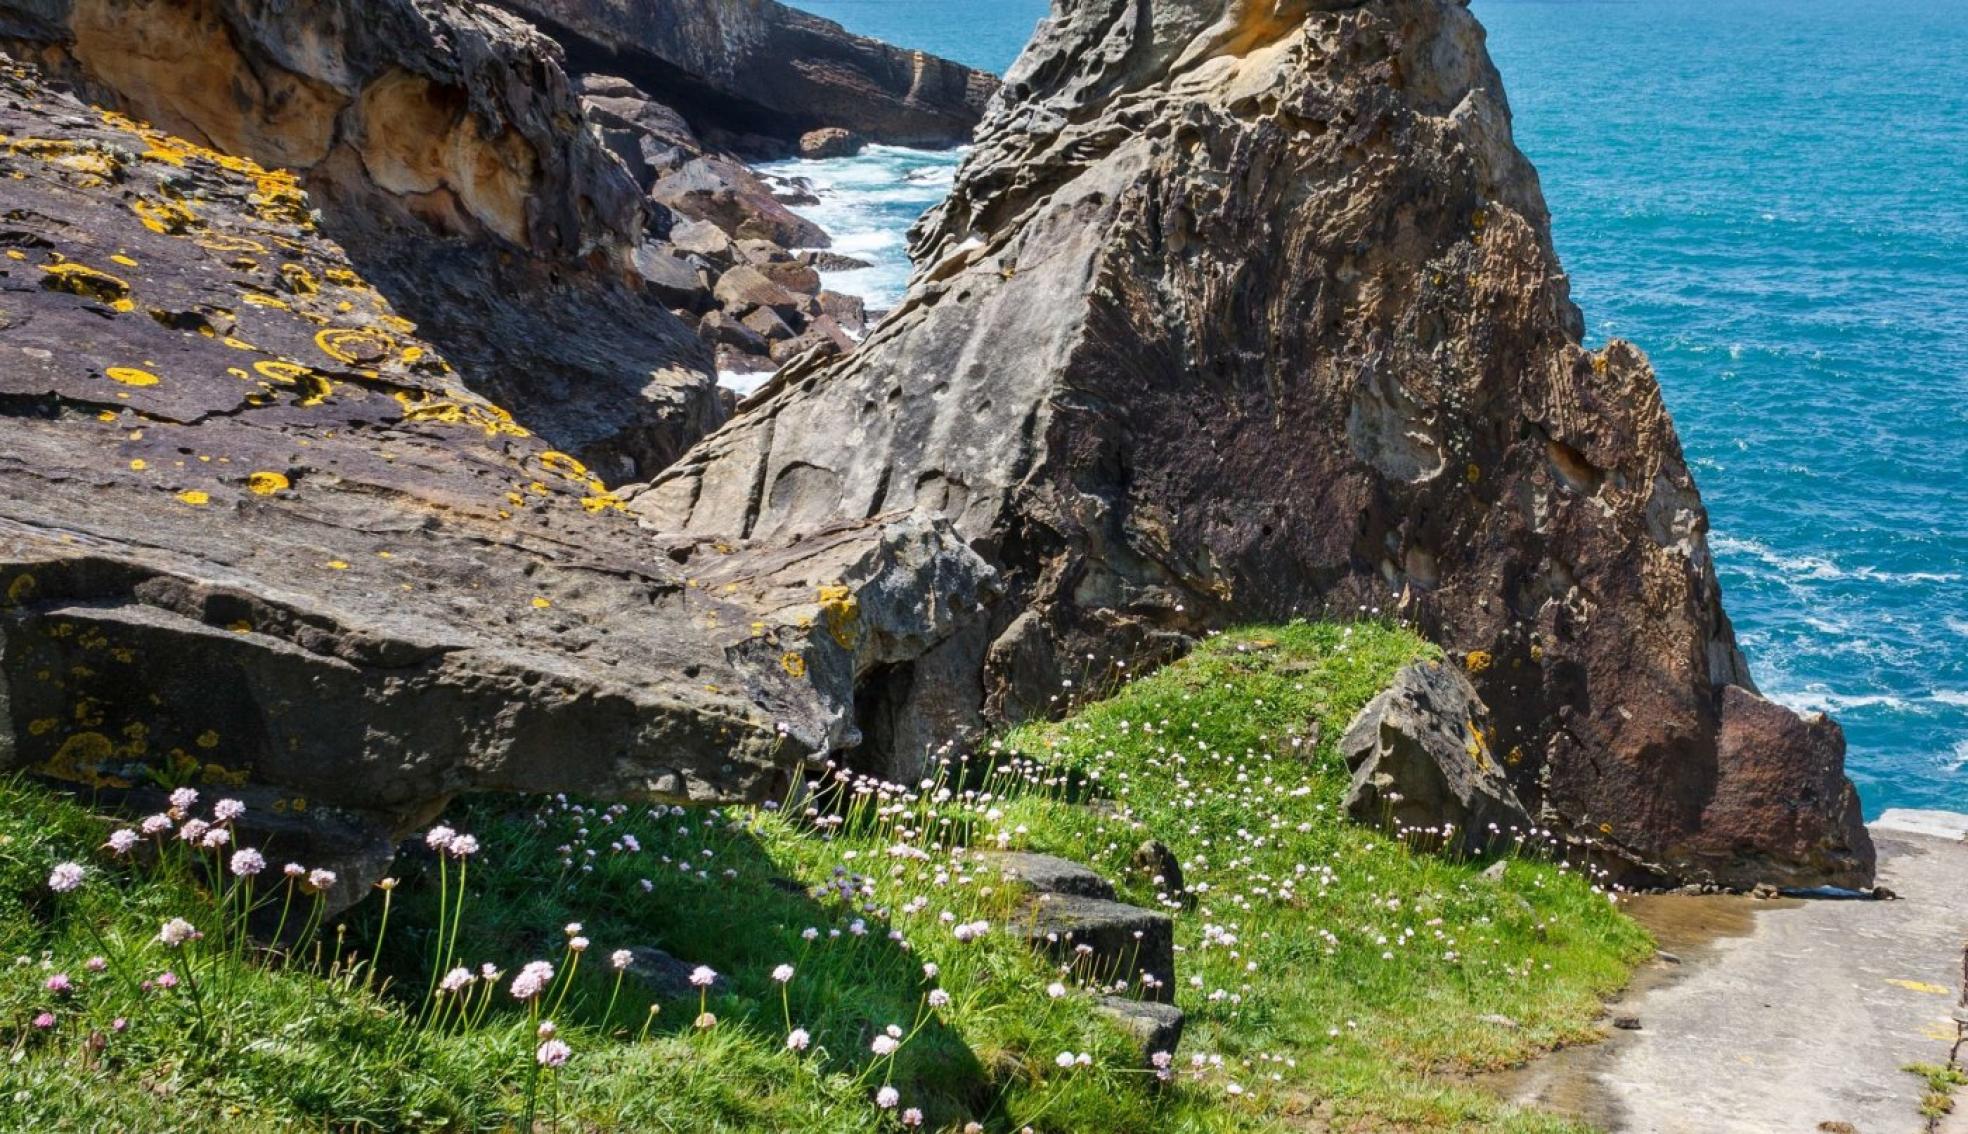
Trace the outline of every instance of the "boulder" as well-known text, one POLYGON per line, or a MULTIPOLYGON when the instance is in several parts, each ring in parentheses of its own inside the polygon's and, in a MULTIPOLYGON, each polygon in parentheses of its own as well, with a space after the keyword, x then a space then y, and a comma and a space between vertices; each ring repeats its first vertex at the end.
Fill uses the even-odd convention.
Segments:
POLYGON ((1088 867, 1054 856, 1034 853, 986 851, 975 854, 973 858, 982 869, 993 873, 1009 884, 1043 894, 1063 894, 1110 900, 1115 899, 1115 891, 1111 883, 1088 867))
POLYGON ((854 257, 826 250, 810 250, 799 253, 798 259, 821 272, 841 272, 865 269, 874 266, 871 262, 854 257))
POLYGON ((831 239, 814 223, 798 216, 775 198, 770 188, 742 163, 732 158, 708 153, 691 157, 673 171, 660 174, 648 187, 649 198, 684 217, 711 222, 735 238, 757 238, 782 246, 825 247, 831 239))
POLYGON ((1194 896, 1187 892, 1183 873, 1179 861, 1171 849, 1160 840, 1148 839, 1138 847, 1131 859, 1131 867, 1145 882, 1156 890, 1159 900, 1165 904, 1177 906, 1194 903, 1194 896))
POLYGON ((232 156, 295 172, 298 180, 275 207, 295 213, 318 210, 318 224, 369 282, 448 359, 466 388, 525 417, 530 429, 611 479, 646 479, 723 420, 708 349, 644 286, 631 261, 655 222, 635 182, 600 137, 577 127, 583 107, 559 61, 559 48, 525 23, 486 5, 395 0, 330 0, 298 6, 245 0, 71 0, 0 0, 0 47, 40 62, 94 101, 232 156))
POLYGON ((759 263, 754 265, 759 273, 791 292, 807 295, 816 295, 820 290, 820 276, 814 269, 802 263, 790 260, 759 263))
POLYGON ((1353 777, 1342 805, 1355 820, 1395 831, 1438 830, 1443 843, 1478 855, 1494 844, 1505 845, 1534 826, 1490 746, 1494 725, 1472 686, 1459 672, 1437 660, 1408 666, 1354 717, 1338 747, 1353 777))
POLYGON ((865 141, 851 131, 835 127, 828 127, 807 132, 801 136, 798 143, 800 157, 813 160, 852 156, 859 153, 865 147, 865 141))
POLYGON ((950 146, 967 141, 998 84, 994 77, 924 52, 895 47, 846 32, 838 24, 770 0, 666 0, 662 3, 623 3, 598 0, 501 0, 502 4, 556 36, 574 58, 607 58, 607 66, 682 112, 704 137, 716 137, 738 152, 795 153, 802 134, 824 128, 843 128, 870 141, 912 146, 950 146))
POLYGON ((787 320, 800 317, 800 299, 766 276, 756 266, 738 265, 724 272, 719 278, 713 289, 714 298, 726 311, 741 315, 759 308, 768 308, 787 320))
POLYGON ((1636 878, 1699 874, 1738 880, 1790 861, 1804 874, 1862 878, 1873 866, 1842 790, 1781 831, 1712 826, 1742 816, 1710 805, 1747 759, 1772 799, 1793 798, 1843 780, 1805 731, 1758 730, 1779 746, 1752 754, 1722 742, 1724 703, 1759 703, 1721 602, 1701 499, 1644 354, 1622 341, 1587 350, 1534 171, 1513 143, 1502 85, 1468 6, 1448 0, 1266 6, 1261 16, 1237 0, 1145 0, 1129 6, 1063 6, 1015 64, 947 199, 914 229, 910 291, 867 342, 828 366, 782 378, 631 502, 652 529, 700 538, 787 538, 816 524, 901 510, 946 518, 997 567, 1009 589, 984 626, 952 639, 934 659, 935 682, 890 673, 866 704, 886 723, 859 761, 899 781, 917 778, 926 737, 1044 714, 1088 656, 1153 665, 1216 627, 1320 612, 1397 611, 1447 650, 1494 715, 1490 747, 1541 824, 1606 839, 1636 878))
POLYGON ((805 328, 796 338, 774 345, 773 354, 776 361, 787 362, 799 356, 810 356, 816 360, 831 359, 852 351, 856 344, 829 316, 821 315, 809 319, 805 328))
POLYGON ((1048 955, 1077 978, 1105 986, 1126 983, 1139 999, 1172 1003, 1175 997, 1173 924, 1168 915, 1105 899, 1067 894, 1041 894, 1018 908, 1010 927, 1036 949, 1048 955))
POLYGON ((766 307, 758 307, 744 315, 741 322, 757 334, 768 344, 790 341, 798 335, 773 309, 766 307))
MULTIPOLYGON (((762 334, 745 321, 721 310, 715 310, 700 318, 698 331, 709 342, 749 354, 762 355, 766 353, 768 345, 762 334)), ((770 310, 760 309, 769 315, 770 310)))
POLYGON ((684 218, 678 220, 672 229, 669 238, 673 247, 682 252, 707 258, 721 265, 727 266, 735 261, 737 254, 736 243, 720 228, 711 222, 684 218))
POLYGON ((0 235, 0 635, 0 772, 27 771, 102 797, 163 780, 271 801, 354 833, 355 859, 428 821, 456 793, 480 789, 680 801, 776 798, 807 763, 856 744, 856 688, 972 627, 998 590, 994 572, 942 522, 899 514, 805 532, 796 544, 669 539, 642 527, 601 479, 505 409, 468 389, 436 343, 422 338, 317 225, 295 178, 84 106, 11 66, 0 70, 0 171, 10 214, 0 235))
POLYGON ((1113 996, 1097 996, 1094 1001, 1095 1011, 1125 1032, 1136 1044, 1141 1054, 1141 1066, 1145 1069, 1154 1069, 1156 1055, 1173 1056, 1184 1032, 1186 1016, 1175 1004, 1113 996))
POLYGON ((664 302, 688 308, 696 307, 710 298, 710 290, 704 274, 697 265, 674 254, 670 249, 653 244, 644 244, 636 250, 633 261, 636 271, 653 293, 664 302))

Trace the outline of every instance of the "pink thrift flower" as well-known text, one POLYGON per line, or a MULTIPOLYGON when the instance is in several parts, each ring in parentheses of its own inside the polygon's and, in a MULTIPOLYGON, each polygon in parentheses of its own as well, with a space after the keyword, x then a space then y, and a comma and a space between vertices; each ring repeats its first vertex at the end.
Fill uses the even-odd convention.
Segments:
POLYGON ((65 973, 56 973, 47 978, 44 984, 45 990, 58 995, 64 995, 72 991, 72 983, 69 976, 65 973))
POLYGON ((86 872, 84 867, 71 861, 57 865, 51 872, 48 879, 49 888, 58 893, 69 893, 82 885, 86 872))
POLYGON ((114 832, 109 836, 106 846, 115 853, 121 855, 130 853, 140 841, 140 837, 137 831, 126 828, 114 832))
POLYGON ((51 1012, 43 1011, 34 1017, 33 1026, 38 1029, 45 1030, 53 1028, 56 1023, 56 1016, 51 1012))
POLYGON ((541 1066, 549 1068, 558 1068, 566 1064, 573 1052, 566 1042, 556 1039, 550 1039, 540 1045, 536 1053, 536 1059, 541 1066))

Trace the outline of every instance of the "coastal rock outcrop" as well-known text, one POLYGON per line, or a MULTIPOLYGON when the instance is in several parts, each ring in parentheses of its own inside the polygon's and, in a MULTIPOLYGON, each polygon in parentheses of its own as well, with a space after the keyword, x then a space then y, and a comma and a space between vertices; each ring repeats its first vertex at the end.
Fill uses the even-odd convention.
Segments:
POLYGON ((623 166, 588 129, 553 42, 510 14, 464 0, 340 0, 302 5, 256 0, 0 0, 0 47, 72 84, 86 98, 228 155, 295 172, 324 229, 340 242, 357 268, 452 361, 472 390, 521 414, 533 429, 614 481, 650 476, 723 418, 710 351, 634 271, 634 253, 661 223, 623 166))
POLYGON ((851 356, 828 367, 791 367, 629 505, 654 530, 701 539, 783 540, 825 524, 903 513, 942 516, 1000 573, 1006 593, 985 618, 864 691, 864 716, 884 722, 862 760, 904 780, 951 728, 1042 714, 1084 666, 1165 659, 1213 626, 1324 613, 1400 612, 1445 648, 1495 715, 1495 750, 1515 791, 1548 825, 1596 838, 1626 879, 1695 878, 1737 884, 1798 875, 1862 885, 1873 855, 1830 739, 1837 726, 1736 728, 1729 722, 1786 713, 1757 697, 1720 600, 1702 504, 1645 356, 1629 343, 1586 349, 1534 171, 1513 144, 1503 91, 1474 16, 1453 0, 1147 0, 1119 5, 1060 0, 995 102, 948 200, 914 231, 917 271, 907 298, 851 356), (1754 782, 1758 799, 1811 799, 1775 831, 1744 821, 1729 785, 1754 782))
POLYGON ((900 48, 849 33, 835 23, 770 0, 498 0, 505 7, 535 23, 562 42, 575 69, 619 74, 678 110, 701 133, 756 156, 787 156, 799 152, 801 136, 816 129, 844 129, 870 141, 911 146, 950 146, 967 141, 998 85, 996 77, 924 52, 900 48))
POLYGON ((857 688, 961 629, 996 592, 995 572, 934 516, 887 517, 807 528, 795 543, 670 540, 646 531, 591 469, 476 392, 319 227, 300 179, 85 105, 0 56, 0 724, 0 770, 24 770, 106 793, 190 783, 236 792, 346 828, 342 842, 365 847, 427 821, 455 792, 577 790, 616 799, 754 800, 782 790, 808 756, 853 745, 857 688))

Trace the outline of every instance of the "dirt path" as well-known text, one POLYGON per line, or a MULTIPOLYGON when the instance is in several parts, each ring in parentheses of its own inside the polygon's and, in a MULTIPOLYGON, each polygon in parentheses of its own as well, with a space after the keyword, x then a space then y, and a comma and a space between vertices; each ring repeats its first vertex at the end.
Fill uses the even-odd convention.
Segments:
POLYGON ((1924 1084, 1902 1069, 1908 1062, 1942 1062, 1956 1033, 1952 1012, 1961 988, 1964 941, 1968 943, 1968 843, 1945 834, 1953 821, 1927 816, 1925 826, 1890 814, 1872 830, 1880 852, 1880 883, 1899 894, 1898 901, 1864 901, 1667 897, 1636 901, 1633 912, 1654 930, 1669 958, 1649 964, 1609 1015, 1638 1017, 1638 1030, 1615 1029, 1607 1043, 1564 1052, 1490 1084, 1515 1100, 1571 1115, 1618 1134, 1924 1134, 1928 1126, 1918 1111, 1924 1084))

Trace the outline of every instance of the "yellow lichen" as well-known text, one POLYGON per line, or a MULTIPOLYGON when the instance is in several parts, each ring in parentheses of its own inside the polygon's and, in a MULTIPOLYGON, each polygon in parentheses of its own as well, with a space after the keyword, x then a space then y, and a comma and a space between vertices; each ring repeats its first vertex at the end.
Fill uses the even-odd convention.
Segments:
POLYGON ((853 649, 858 644, 860 631, 858 599, 850 588, 843 585, 830 585, 819 588, 819 605, 831 636, 842 648, 853 649))
POLYGON ((6 605, 17 606, 31 600, 38 589, 38 582, 32 574, 23 573, 10 582, 5 592, 6 605))
POLYGON ((339 571, 347 571, 350 567, 350 563, 337 559, 326 562, 323 566, 329 569, 339 571))
POLYGON ((138 199, 131 203, 131 209, 139 217, 141 225, 150 231, 163 235, 182 235, 202 227, 202 221, 190 207, 178 201, 138 199))
POLYGON ((357 328, 331 328, 316 332, 315 343, 321 351, 337 362, 349 364, 372 360, 394 351, 394 341, 379 331, 357 328))
POLYGON ((156 385, 160 380, 156 374, 141 369, 126 367, 110 367, 104 372, 108 378, 121 384, 136 387, 146 387, 156 385))
POLYGON ((541 596, 536 596, 531 599, 531 605, 537 609, 548 609, 554 604, 548 599, 541 596))
POLYGON ((138 458, 129 461, 129 467, 132 471, 141 472, 147 469, 147 463, 144 459, 138 458))
POLYGON ((248 477, 247 486, 252 493, 263 496, 270 496, 290 489, 290 481, 284 474, 272 471, 256 471, 248 477))
POLYGON ((788 651, 782 655, 780 662, 782 669, 790 676, 796 679, 805 677, 807 670, 807 663, 801 655, 795 652, 788 651))
POLYGON ((131 288, 126 280, 76 262, 67 261, 40 267, 44 274, 42 287, 95 300, 113 306, 130 300, 131 288))
POLYGON ((470 425, 481 429, 489 437, 503 435, 518 437, 530 436, 529 431, 517 425, 503 408, 473 399, 468 395, 453 395, 449 398, 439 398, 427 393, 420 392, 413 396, 409 391, 399 391, 392 396, 403 406, 403 421, 470 425))
POLYGON ((1465 657, 1465 669, 1472 674, 1480 674, 1488 670, 1493 665, 1493 657, 1489 652, 1478 650, 1469 652, 1465 657))
POLYGON ((590 478, 589 469, 577 459, 565 453, 555 450, 549 450, 540 454, 537 459, 542 466, 564 477, 586 483, 590 478))
POLYGON ((202 507, 208 504, 210 500, 209 494, 200 490, 188 490, 177 494, 176 499, 189 506, 202 507))
POLYGON ((277 360, 262 360, 254 364, 254 369, 262 376, 281 385, 298 389, 302 395, 298 404, 304 407, 312 407, 320 404, 333 394, 334 386, 331 382, 308 367, 295 363, 277 360))
POLYGON ((138 261, 126 255, 120 254, 115 254, 110 257, 111 261, 121 266, 134 268, 139 266, 138 261))
POLYGON ((295 295, 311 295, 319 293, 319 284, 305 266, 293 263, 281 265, 279 271, 280 277, 288 290, 295 295))

